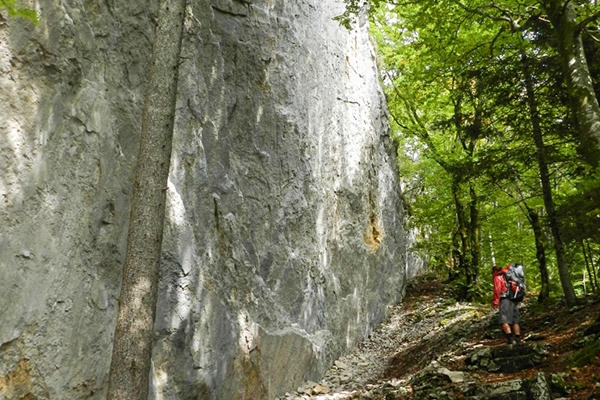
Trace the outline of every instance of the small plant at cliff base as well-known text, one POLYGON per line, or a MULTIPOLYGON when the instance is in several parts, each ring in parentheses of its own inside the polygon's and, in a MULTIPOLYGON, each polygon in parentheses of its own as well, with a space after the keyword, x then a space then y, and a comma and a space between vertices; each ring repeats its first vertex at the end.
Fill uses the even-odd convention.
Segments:
POLYGON ((32 9, 23 6, 15 0, 0 0, 0 9, 6 9, 10 17, 17 18, 23 18, 27 19, 36 25, 38 24, 38 15, 36 11, 32 9))

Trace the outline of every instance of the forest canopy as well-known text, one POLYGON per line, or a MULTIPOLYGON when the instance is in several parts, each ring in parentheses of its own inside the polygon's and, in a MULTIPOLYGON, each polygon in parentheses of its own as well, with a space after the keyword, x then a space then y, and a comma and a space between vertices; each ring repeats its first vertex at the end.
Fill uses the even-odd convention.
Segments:
POLYGON ((470 300, 489 296, 490 269, 493 264, 525 263, 529 288, 542 302, 554 295, 562 295, 568 304, 575 304, 577 297, 599 290, 597 280, 600 249, 600 108, 598 104, 600 69, 600 6, 597 1, 473 0, 424 0, 420 1, 346 0, 346 12, 336 18, 348 28, 359 15, 368 15, 372 34, 377 45, 381 77, 387 97, 393 135, 398 144, 398 162, 411 229, 417 233, 415 248, 431 268, 455 284, 457 298, 470 300))

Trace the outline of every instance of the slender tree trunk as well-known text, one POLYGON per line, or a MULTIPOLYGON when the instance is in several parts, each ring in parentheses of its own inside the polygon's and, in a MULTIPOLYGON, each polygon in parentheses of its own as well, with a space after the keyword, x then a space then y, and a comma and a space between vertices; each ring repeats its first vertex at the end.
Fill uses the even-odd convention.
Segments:
POLYGON ((590 287, 592 292, 595 293, 596 291, 595 283, 594 282, 591 271, 589 262, 588 261, 587 257, 584 253, 584 260, 586 271, 587 272, 590 283, 590 287))
POLYGON ((452 263, 452 267, 449 271, 448 276, 448 282, 453 282, 461 277, 461 271, 460 269, 463 264, 463 257, 460 249, 461 249, 459 238, 460 235, 456 231, 456 233, 452 235, 452 249, 451 253, 452 263))
POLYGON ((141 124, 140 146, 132 198, 127 251, 119 303, 119 311, 115 331, 109 379, 108 399, 131 400, 147 399, 151 356, 153 331, 165 210, 166 191, 170 162, 176 98, 178 68, 185 8, 185 0, 165 0, 161 2, 153 47, 152 63, 149 67, 149 78, 141 124))
MULTIPOLYGON (((471 168, 467 168, 454 166, 448 169, 453 178, 452 188, 457 217, 458 229, 461 240, 461 251, 463 256, 461 268, 464 274, 466 283, 464 296, 465 300, 471 300, 473 293, 469 292, 468 288, 473 287, 477 280, 479 270, 480 248, 480 234, 478 201, 476 193, 470 179, 472 175, 471 168), (461 198, 461 182, 468 182, 469 196, 468 215, 461 198)), ((465 126, 462 110, 462 102, 460 98, 454 100, 454 125, 462 148, 472 162, 475 143, 481 132, 481 120, 479 116, 479 109, 476 109, 475 117, 469 126, 465 126)), ((476 101, 477 96, 473 95, 471 100, 476 101)))
POLYGON ((589 241, 585 240, 584 241, 585 245, 587 249, 587 253, 589 257, 589 260, 596 288, 599 288, 598 284, 597 273, 597 269, 594 263, 594 255, 590 246, 589 241))
MULTIPOLYGON (((544 236, 542 226, 540 222, 540 218, 538 213, 528 205, 519 182, 519 175, 509 159, 509 166, 512 173, 516 188, 519 194, 520 201, 523 205, 526 212, 527 218, 531 226, 534 236, 534 240, 536 251, 536 258, 538 262, 538 266, 540 273, 540 279, 541 289, 538 298, 538 302, 542 303, 548 299, 550 292, 549 275, 547 266, 544 242, 544 236)), ((504 144, 507 151, 509 151, 508 147, 504 144)))
POLYGON ((471 263, 468 275, 467 276, 467 283, 473 286, 476 282, 478 277, 480 254, 480 230, 479 215, 477 194, 472 184, 469 185, 470 200, 469 207, 470 213, 469 234, 471 249, 471 263))
POLYGON ((554 28, 554 35, 558 54, 567 80, 568 94, 570 99, 569 104, 578 126, 576 131, 579 141, 579 153, 592 165, 597 166, 600 162, 600 107, 594 89, 584 50, 581 34, 582 27, 578 24, 574 1, 551 0, 545 2, 545 7, 554 28))
POLYGON ((527 95, 527 99, 532 127, 533 136, 535 144, 544 204, 547 212, 549 225, 552 233, 555 252, 556 254, 559 275, 565 298, 568 305, 572 306, 576 304, 576 296, 572 284, 565 252, 553 199, 545 148, 534 88, 529 69, 529 61, 525 54, 522 54, 522 64, 527 95))
MULTIPOLYGON (((519 174, 509 159, 509 165, 519 196, 521 202, 526 212, 526 215, 532 229, 536 251, 536 258, 538 262, 538 266, 540 273, 540 283, 541 287, 537 302, 542 303, 548 299, 550 294, 549 274, 547 266, 544 242, 544 236, 539 214, 527 204, 527 201, 521 187, 519 180, 519 174)), ((523 68, 524 75, 530 80, 529 68, 524 65, 523 68)), ((528 82, 529 88, 534 96, 534 94, 531 82, 528 82)), ((510 151, 503 139, 502 141, 507 152, 510 151)), ((522 58, 523 64, 527 61, 523 53, 522 58)))
POLYGON ((584 260, 587 272, 590 279, 590 284, 594 293, 598 290, 597 282, 594 265, 593 264, 593 257, 590 251, 589 246, 586 249, 586 241, 582 239, 581 243, 584 260))
POLYGON ((493 243, 493 239, 491 233, 492 232, 488 233, 488 240, 490 251, 490 258, 491 264, 492 266, 496 265, 495 253, 494 250, 493 243))
POLYGON ((469 294, 467 291, 469 281, 471 278, 471 267, 470 269, 471 261, 471 254, 468 231, 468 225, 465 213, 465 208, 462 202, 460 192, 460 184, 458 178, 454 174, 453 178, 452 189, 455 206, 455 210, 457 218, 457 230, 460 241, 460 260, 461 264, 459 268, 462 272, 464 274, 466 283, 464 293, 459 294, 462 298, 469 300, 469 294))
POLYGON ((536 251, 536 260, 537 258, 540 274, 541 287, 537 302, 542 303, 549 299, 550 292, 549 275, 546 260, 542 226, 541 225, 538 213, 527 206, 528 215, 528 219, 531 225, 534 235, 536 251))

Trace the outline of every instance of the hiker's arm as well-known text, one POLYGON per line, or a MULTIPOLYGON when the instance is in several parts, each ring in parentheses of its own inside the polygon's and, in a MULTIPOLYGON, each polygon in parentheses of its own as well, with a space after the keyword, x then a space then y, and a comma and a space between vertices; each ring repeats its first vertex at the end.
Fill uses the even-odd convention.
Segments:
POLYGON ((500 300, 500 296, 502 292, 502 283, 498 278, 497 276, 494 276, 493 283, 493 293, 492 306, 494 309, 498 309, 500 300))

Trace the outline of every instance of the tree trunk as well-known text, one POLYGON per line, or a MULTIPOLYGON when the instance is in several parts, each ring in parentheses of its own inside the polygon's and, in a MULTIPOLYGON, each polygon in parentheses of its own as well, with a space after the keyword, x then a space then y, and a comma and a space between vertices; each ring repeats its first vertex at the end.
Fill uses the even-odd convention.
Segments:
POLYGON ((455 232, 452 236, 452 245, 451 256, 452 264, 450 269, 448 273, 448 282, 453 282, 461 277, 461 267, 464 263, 463 262, 463 257, 460 249, 459 236, 458 232, 455 232))
POLYGON ((543 136, 534 88, 529 69, 528 59, 523 53, 522 58, 522 63, 527 95, 527 99, 532 127, 533 137, 535 144, 543 198, 553 239, 554 247, 556 255, 560 280, 567 305, 572 306, 576 304, 576 296, 572 284, 563 243, 553 200, 552 190, 546 156, 545 146, 543 142, 543 136))
POLYGON ((570 108, 576 120, 577 128, 576 132, 579 140, 579 152, 590 165, 597 166, 600 162, 600 107, 594 89, 584 50, 581 34, 582 27, 578 24, 574 1, 551 0, 545 2, 545 7, 554 28, 553 30, 559 58, 566 76, 570 108))
POLYGON ((465 279, 465 286, 459 296, 465 300, 469 300, 468 285, 470 278, 471 253, 469 240, 468 229, 464 206, 461 199, 460 186, 459 180, 457 176, 453 175, 452 189, 457 219, 457 231, 460 241, 460 255, 461 253, 459 269, 463 272, 465 279))
POLYGON ((546 260, 544 243, 543 232, 538 213, 528 207, 528 219, 531 225, 534 235, 536 251, 536 258, 539 266, 541 285, 540 292, 538 296, 538 302, 542 303, 549 299, 550 293, 549 275, 546 260))
POLYGON ((593 264, 593 256, 588 245, 586 249, 586 240, 581 241, 582 250, 584 258, 584 262, 590 279, 590 284, 594 293, 597 292, 598 287, 597 282, 594 265, 593 264))
POLYGON ((185 4, 185 0, 169 1, 161 1, 153 49, 152 63, 149 67, 149 78, 141 124, 140 146, 132 195, 126 259, 123 274, 117 321, 115 331, 109 379, 108 399, 136 400, 147 399, 151 356, 153 331, 165 210, 166 192, 170 161, 177 87, 177 78, 185 4))
POLYGON ((591 248, 588 240, 584 240, 587 249, 587 253, 589 257, 589 261, 594 279, 595 284, 596 288, 599 288, 598 284, 597 273, 596 274, 597 269, 594 263, 594 255, 591 248))
POLYGON ((477 194, 472 184, 469 185, 470 201, 469 207, 470 211, 469 235, 471 247, 471 260, 470 269, 467 276, 467 284, 472 285, 476 283, 479 271, 480 249, 480 232, 479 215, 477 194))

